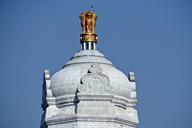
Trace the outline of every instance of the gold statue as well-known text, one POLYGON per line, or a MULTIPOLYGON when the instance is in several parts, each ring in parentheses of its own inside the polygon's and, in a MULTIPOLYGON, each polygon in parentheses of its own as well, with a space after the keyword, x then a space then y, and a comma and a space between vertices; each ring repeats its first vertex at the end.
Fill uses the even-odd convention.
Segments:
POLYGON ((95 11, 85 11, 87 12, 82 12, 80 15, 82 30, 81 39, 80 37, 81 42, 97 42, 97 36, 95 32, 96 21, 97 17, 95 13, 93 12, 95 11))
POLYGON ((94 34, 95 32, 96 21, 97 17, 95 13, 90 11, 85 12, 81 13, 80 18, 81 19, 82 33, 85 34, 91 33, 94 34))

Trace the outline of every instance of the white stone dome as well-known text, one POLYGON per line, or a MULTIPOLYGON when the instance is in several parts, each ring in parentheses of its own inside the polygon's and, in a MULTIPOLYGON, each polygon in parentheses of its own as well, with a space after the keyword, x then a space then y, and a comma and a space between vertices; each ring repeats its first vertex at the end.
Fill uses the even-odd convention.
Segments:
POLYGON ((90 67, 94 64, 98 64, 102 71, 100 72, 104 75, 107 76, 109 80, 110 92, 112 95, 121 96, 126 98, 130 98, 130 96, 131 92, 134 88, 132 84, 131 85, 126 75, 122 72, 114 67, 110 61, 104 57, 104 55, 97 50, 82 50, 75 54, 75 55, 67 64, 63 66, 63 68, 54 74, 51 78, 51 86, 50 88, 54 97, 57 97, 69 95, 75 95, 78 86, 81 82, 82 77, 86 75, 87 74, 90 67))

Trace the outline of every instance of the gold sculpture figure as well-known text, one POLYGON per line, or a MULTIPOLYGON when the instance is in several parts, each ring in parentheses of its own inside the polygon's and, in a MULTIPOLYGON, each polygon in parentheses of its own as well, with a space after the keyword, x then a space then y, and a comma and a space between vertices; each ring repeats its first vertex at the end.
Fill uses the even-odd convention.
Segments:
POLYGON ((95 32, 96 21, 97 17, 95 13, 90 11, 86 11, 86 12, 81 13, 80 18, 81 19, 82 33, 85 34, 91 33, 94 34, 95 32))
POLYGON ((96 21, 97 17, 95 12, 94 14, 94 11, 84 11, 86 12, 82 12, 80 15, 82 29, 81 40, 80 38, 81 42, 97 42, 97 36, 95 32, 96 21))

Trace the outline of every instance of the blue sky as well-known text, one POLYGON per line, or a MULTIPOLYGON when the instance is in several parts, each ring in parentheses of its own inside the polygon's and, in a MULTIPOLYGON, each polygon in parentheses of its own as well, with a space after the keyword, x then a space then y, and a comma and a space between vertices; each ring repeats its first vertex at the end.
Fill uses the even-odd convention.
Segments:
POLYGON ((123 0, 119 1, 115 0, 106 1, 100 0, 79 1, 73 0, 46 0, 38 1, 16 0, 18 1, 10 0, 6 1, 2 0, 0 4, 0 79, 1 83, 0 88, 1 92, 0 95, 1 100, 0 109, 1 116, 0 123, 0 128, 34 128, 39 127, 42 113, 41 105, 42 87, 43 73, 44 69, 49 69, 52 75, 59 70, 80 48, 79 37, 81 30, 79 17, 80 12, 87 10, 93 5, 98 16, 98 19, 96 31, 99 37, 98 44, 98 48, 115 66, 126 74, 130 71, 134 71, 136 75, 138 98, 137 108, 139 113, 140 128, 192 128, 191 116, 192 112, 192 100, 191 96, 192 84, 191 80, 192 64, 192 8, 192 2, 189 0, 123 0))

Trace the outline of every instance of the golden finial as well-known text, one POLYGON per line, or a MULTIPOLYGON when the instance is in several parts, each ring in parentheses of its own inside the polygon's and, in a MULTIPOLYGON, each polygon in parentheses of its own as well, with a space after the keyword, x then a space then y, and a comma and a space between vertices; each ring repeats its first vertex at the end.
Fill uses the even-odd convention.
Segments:
POLYGON ((95 12, 94 11, 94 10, 90 11, 86 11, 81 13, 80 15, 82 30, 81 38, 81 42, 96 42, 97 40, 97 38, 96 40, 97 36, 95 32, 96 21, 97 17, 95 12))

